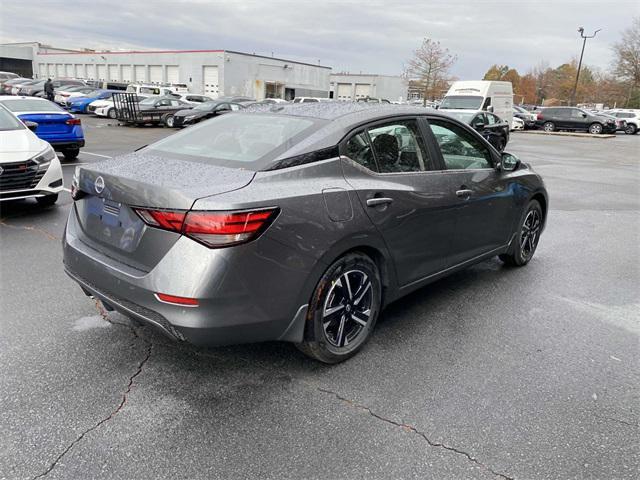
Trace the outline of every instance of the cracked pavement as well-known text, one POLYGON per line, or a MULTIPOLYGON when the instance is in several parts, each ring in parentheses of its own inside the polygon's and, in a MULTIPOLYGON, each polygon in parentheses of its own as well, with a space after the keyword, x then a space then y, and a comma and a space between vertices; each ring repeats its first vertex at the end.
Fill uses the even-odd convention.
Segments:
MULTIPOLYGON (((638 261, 640 193, 639 136, 600 140, 514 134, 507 150, 519 155, 544 175, 551 197, 549 224, 533 262, 525 269, 509 269, 492 260, 429 286, 390 306, 384 313, 367 348, 349 362, 327 367, 307 360, 290 345, 272 343, 205 350, 175 344, 150 328, 135 325, 119 314, 106 312, 63 274, 59 241, 72 200, 64 193, 55 208, 41 210, 29 201, 1 207, 0 219, 0 479, 155 478, 322 478, 635 479, 640 468, 639 406, 640 402, 640 265, 638 261)), ((82 118, 87 128, 87 151, 107 155, 131 150, 169 133, 167 129, 127 129, 101 126, 106 122, 82 118)), ((67 185, 74 166, 63 167, 67 185)), ((82 154, 79 163, 99 160, 82 154)))

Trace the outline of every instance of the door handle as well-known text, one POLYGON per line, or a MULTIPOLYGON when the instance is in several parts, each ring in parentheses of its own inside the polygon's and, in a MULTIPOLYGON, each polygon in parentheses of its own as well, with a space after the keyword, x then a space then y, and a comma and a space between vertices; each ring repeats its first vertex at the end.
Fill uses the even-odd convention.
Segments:
POLYGON ((462 198, 471 196, 473 194, 473 190, 467 189, 456 190, 456 196, 457 196, 462 198))
POLYGON ((394 201, 393 200, 392 198, 384 197, 373 197, 375 198, 368 199, 366 202, 367 206, 372 207, 378 206, 381 205, 390 204, 394 201))

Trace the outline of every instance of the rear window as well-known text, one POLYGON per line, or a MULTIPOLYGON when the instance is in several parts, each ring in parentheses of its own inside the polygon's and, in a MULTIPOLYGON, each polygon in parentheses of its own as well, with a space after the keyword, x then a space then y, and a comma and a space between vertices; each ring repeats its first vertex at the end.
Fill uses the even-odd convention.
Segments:
POLYGON ((316 119, 304 118, 279 115, 255 114, 240 114, 228 113, 184 130, 147 147, 145 152, 162 156, 169 155, 173 158, 195 159, 215 165, 259 170, 267 165, 280 154, 284 152, 304 138, 322 122, 316 119))
POLYGON ((26 99, 6 99, 1 102, 6 108, 13 112, 48 112, 52 111, 67 112, 55 104, 46 100, 42 100, 25 98, 26 99))

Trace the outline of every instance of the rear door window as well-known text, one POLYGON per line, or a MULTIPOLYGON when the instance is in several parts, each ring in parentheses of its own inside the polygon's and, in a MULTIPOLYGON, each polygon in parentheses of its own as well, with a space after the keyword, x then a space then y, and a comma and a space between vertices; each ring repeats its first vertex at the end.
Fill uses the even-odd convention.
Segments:
POLYGON ((416 120, 415 119, 392 122, 379 126, 370 127, 367 131, 372 143, 374 154, 380 173, 418 172, 432 170, 432 164, 430 159, 416 120))
POLYGON ((484 169, 488 168, 492 168, 492 160, 490 151, 482 141, 477 138, 472 134, 459 126, 441 119, 430 119, 429 123, 432 131, 440 148, 445 165, 448 170, 484 169))

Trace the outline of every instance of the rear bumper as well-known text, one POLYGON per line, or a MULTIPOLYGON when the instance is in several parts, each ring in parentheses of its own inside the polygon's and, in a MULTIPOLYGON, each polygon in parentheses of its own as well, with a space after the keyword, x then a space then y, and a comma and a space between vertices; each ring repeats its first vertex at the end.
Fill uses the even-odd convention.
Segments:
POLYGON ((80 148, 85 146, 85 139, 71 140, 54 140, 44 139, 49 142, 54 149, 58 151, 62 149, 76 148, 80 148))
POLYGON ((159 262, 149 272, 136 269, 106 255, 81 240, 84 235, 77 219, 76 209, 72 207, 63 239, 64 269, 83 289, 121 313, 156 327, 175 340, 184 341, 201 346, 212 346, 276 340, 302 341, 302 329, 291 327, 295 319, 299 320, 304 302, 299 302, 299 291, 309 273, 311 263, 293 268, 275 258, 292 254, 279 243, 257 247, 256 242, 240 247, 247 249, 233 254, 226 249, 212 250, 184 237, 179 238, 159 262), (155 297, 156 292, 198 299, 198 307, 186 307, 161 302, 155 297))

